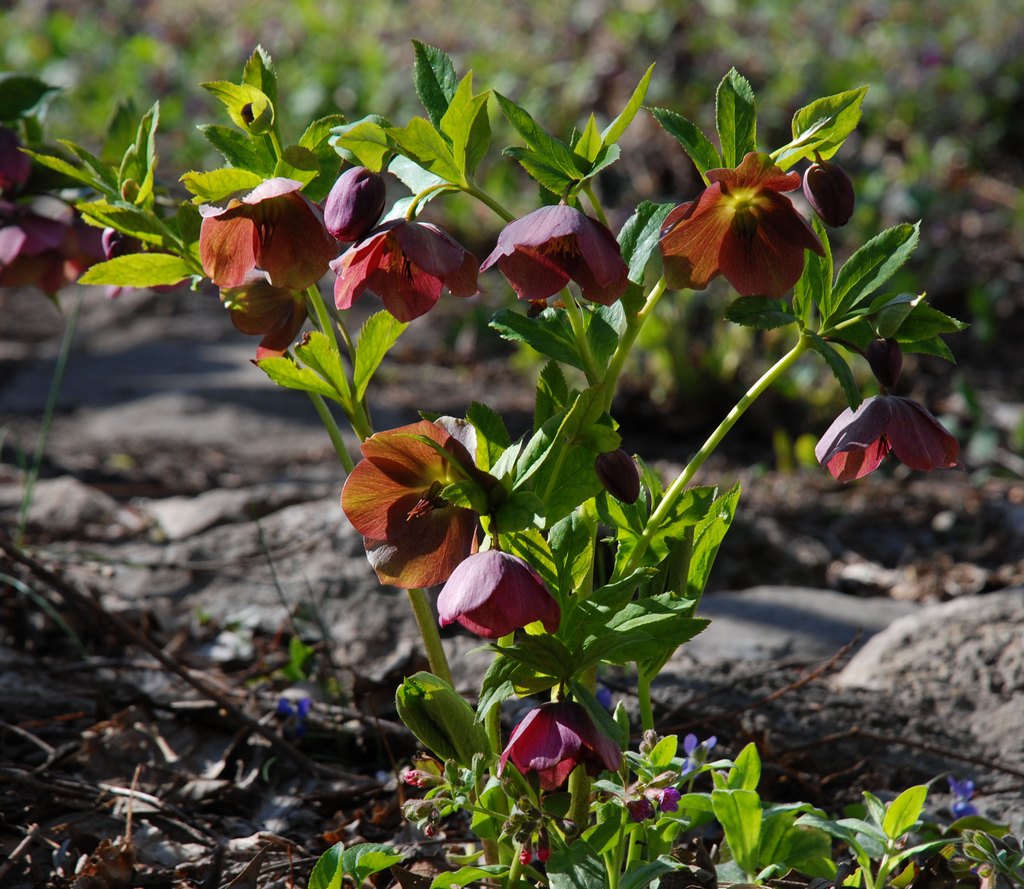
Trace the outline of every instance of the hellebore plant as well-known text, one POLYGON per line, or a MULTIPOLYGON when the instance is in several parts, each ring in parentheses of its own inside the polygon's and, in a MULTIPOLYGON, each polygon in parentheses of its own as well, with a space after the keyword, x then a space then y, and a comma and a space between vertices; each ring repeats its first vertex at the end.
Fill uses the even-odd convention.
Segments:
MULTIPOLYGON (((156 107, 145 116, 120 166, 98 174, 85 150, 76 150, 77 165, 48 154, 32 155, 95 192, 75 205, 87 221, 137 239, 141 249, 92 266, 82 283, 142 287, 211 279, 240 330, 263 336, 255 364, 276 384, 307 393, 338 453, 342 507, 381 582, 407 589, 431 669, 407 677, 395 695, 398 714, 435 758, 405 774, 418 795, 405 804, 409 820, 439 841, 466 814, 475 838, 460 836, 463 866, 430 885, 644 887, 677 870, 759 882, 792 868, 829 881, 836 877, 829 837, 845 834, 810 806, 767 807, 755 793, 761 765, 752 747, 729 760, 708 761, 716 738, 658 736, 652 683, 674 652, 709 623, 699 616, 701 594, 737 507, 740 491, 693 484, 704 463, 756 399, 800 361, 815 354, 838 380, 849 407, 818 444, 818 459, 843 482, 875 470, 889 451, 913 469, 956 466, 957 443, 922 406, 892 394, 903 350, 951 358, 941 335, 964 327, 916 296, 882 289, 918 243, 918 225, 900 223, 858 246, 836 271, 826 226, 846 222, 853 210, 853 186, 833 159, 857 124, 866 87, 824 97, 795 112, 790 142, 772 149, 758 145, 754 91, 734 69, 718 87, 716 143, 673 109, 647 109, 689 156, 706 185, 699 194, 642 202, 615 233, 599 198, 598 176, 620 156, 619 139, 642 108, 653 70, 646 71, 619 115, 601 129, 592 115, 566 138, 550 133, 513 99, 474 87, 443 51, 415 42, 415 86, 427 114, 400 126, 373 114, 351 123, 336 115, 311 122, 293 142, 280 127, 284 108, 269 55, 257 48, 238 83, 206 83, 236 128, 208 128, 225 166, 181 177, 193 199, 177 208, 154 199, 156 107), (738 292, 723 310, 727 321, 789 337, 789 350, 748 389, 676 477, 666 483, 640 457, 625 453, 614 414, 619 380, 645 324, 663 299, 685 300, 720 275, 738 292), (430 416, 394 429, 374 430, 367 389, 398 337, 443 297, 501 293, 495 265, 529 309, 500 307, 490 324, 502 337, 541 355, 531 431, 514 440, 499 413, 473 402, 461 418, 430 416), (503 150, 540 189, 541 203, 518 218, 477 183, 476 172, 490 157, 492 98, 523 142, 503 150), (466 697, 455 687, 439 627, 453 625, 480 638, 493 658, 479 686, 466 697), (448 196, 493 212, 493 249, 482 263, 445 230, 440 206, 448 196), (598 693, 598 673, 608 667, 635 671, 639 720, 631 720, 621 699, 609 712, 598 693), (689 837, 718 824, 725 839, 715 855, 683 852, 689 837), (883 390, 864 400, 849 362, 867 356, 883 390), (384 303, 353 335, 350 308, 367 291, 384 303), (802 185, 798 164, 809 165, 803 188, 820 219, 808 221, 786 195, 802 185), (501 720, 503 705, 518 696, 522 715, 510 732, 501 720), (331 268, 334 300, 324 300, 319 280, 331 268)), ((402 856, 380 853, 372 869, 356 850, 337 848, 318 863, 310 886, 340 885, 342 869, 358 883, 402 856)), ((904 857, 885 845, 884 874, 904 857)), ((894 815, 902 835, 918 816, 894 815)))

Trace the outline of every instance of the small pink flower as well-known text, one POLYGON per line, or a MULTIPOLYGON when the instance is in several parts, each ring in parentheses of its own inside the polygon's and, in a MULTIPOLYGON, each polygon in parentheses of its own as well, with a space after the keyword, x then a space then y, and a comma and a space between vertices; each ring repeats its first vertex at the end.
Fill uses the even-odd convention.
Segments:
POLYGON ((572 280, 579 284, 584 299, 610 306, 622 295, 628 283, 628 271, 615 238, 607 227, 572 207, 562 204, 542 207, 507 225, 499 235, 496 247, 481 266, 482 272, 496 263, 521 300, 544 300, 560 291, 572 280))
POLYGON ((904 465, 912 469, 925 471, 958 466, 959 443, 927 410, 912 400, 898 396, 880 395, 866 399, 855 411, 847 409, 832 423, 815 448, 815 456, 837 480, 845 482, 860 478, 876 469, 891 451, 904 465))
POLYGON ((472 632, 486 638, 498 638, 536 621, 541 621, 548 632, 553 633, 557 630, 560 618, 560 608, 535 570, 520 557, 494 549, 471 555, 454 570, 440 593, 437 604, 441 627, 457 622, 472 632))
POLYGON ((721 273, 742 296, 758 295, 780 297, 796 283, 803 270, 805 248, 824 255, 824 249, 814 231, 783 193, 800 187, 800 177, 797 173, 786 174, 765 154, 750 152, 736 169, 711 169, 706 174, 711 183, 697 199, 676 208, 665 221, 659 246, 666 278, 671 287, 701 289, 721 273))
POLYGON ((368 290, 378 294, 387 310, 399 321, 408 322, 424 314, 434 306, 446 286, 455 297, 468 297, 477 294, 478 260, 436 225, 407 220, 393 220, 382 225, 330 264, 337 275, 334 292, 336 307, 341 310, 349 309, 358 297, 368 290))
POLYGON ((541 705, 529 713, 514 730, 500 758, 499 773, 510 759, 524 776, 534 772, 538 777, 541 788, 550 791, 560 788, 578 765, 585 765, 588 774, 595 777, 603 770, 616 771, 621 764, 622 754, 618 746, 598 730, 581 704, 571 702, 556 702, 541 705))
POLYGON ((302 183, 286 178, 274 178, 266 181, 241 198, 232 198, 226 207, 201 206, 200 257, 205 273, 220 287, 240 287, 254 268, 263 269, 274 286, 302 290, 318 281, 326 272, 330 262, 338 253, 339 245, 326 229, 320 209, 300 193, 302 183))

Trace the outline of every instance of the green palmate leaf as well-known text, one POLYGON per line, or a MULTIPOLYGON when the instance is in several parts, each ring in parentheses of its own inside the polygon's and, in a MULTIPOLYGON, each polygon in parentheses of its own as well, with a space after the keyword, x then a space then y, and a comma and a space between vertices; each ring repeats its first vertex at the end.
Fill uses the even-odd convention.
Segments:
POLYGON ((553 595, 559 596, 560 586, 559 579, 560 567, 545 536, 536 528, 520 529, 503 539, 506 551, 518 555, 535 568, 553 595))
POLYGON ((590 179, 600 171, 609 166, 618 160, 621 154, 621 149, 617 144, 603 146, 587 169, 585 174, 585 178, 590 179))
POLYGON ((928 793, 928 787, 924 785, 917 785, 904 790, 896 799, 889 803, 882 825, 885 835, 892 840, 897 840, 912 829, 921 816, 928 793))
POLYGON ((604 145, 601 135, 597 128, 595 115, 591 114, 584 129, 573 142, 572 147, 577 156, 588 166, 594 162, 604 145))
POLYGON ((619 233, 618 238, 623 259, 628 267, 629 280, 641 286, 644 282, 644 274, 647 264, 657 248, 661 226, 668 215, 674 208, 674 204, 656 204, 645 200, 638 205, 635 212, 625 223, 619 233))
POLYGON ((299 140, 299 145, 316 153, 322 148, 328 145, 331 137, 337 127, 343 126, 346 122, 344 116, 340 114, 331 114, 314 120, 308 125, 299 140))
POLYGON ((404 680, 397 690, 395 698, 397 711, 402 721, 424 745, 442 759, 456 759, 460 765, 468 766, 475 755, 488 749, 487 736, 482 726, 476 721, 474 712, 464 698, 447 682, 429 673, 419 672, 404 680))
POLYGON ((228 165, 251 171, 265 178, 269 178, 273 173, 276 161, 271 150, 263 139, 253 139, 246 134, 224 125, 209 124, 198 126, 199 130, 207 140, 221 155, 228 165))
POLYGON ((773 329, 799 322, 787 300, 756 296, 738 297, 725 310, 725 319, 738 324, 762 330, 773 329))
POLYGON ((498 653, 491 662, 482 680, 477 703, 476 720, 478 724, 482 723, 491 709, 514 695, 518 676, 525 668, 517 661, 498 653))
POLYGON ((275 166, 273 176, 293 179, 307 185, 318 177, 321 168, 319 158, 310 150, 298 145, 291 145, 284 149, 282 156, 275 166))
POLYGON ((531 318, 510 309, 499 310, 490 321, 489 326, 497 331, 505 340, 524 343, 547 357, 583 370, 585 365, 580 357, 572 329, 564 313, 552 308, 547 308, 537 316, 531 318))
POLYGON ((416 92, 424 106, 433 125, 438 127, 456 92, 458 80, 451 58, 438 48, 413 40, 415 58, 414 67, 414 84, 416 92))
POLYGON ((553 525, 548 536, 553 561, 557 570, 555 586, 563 598, 589 580, 593 570, 593 555, 591 549, 593 530, 589 523, 574 511, 553 525))
POLYGON ((248 133, 258 134, 267 132, 272 128, 274 121, 274 107, 269 97, 260 89, 249 84, 234 84, 227 81, 214 81, 199 84, 224 104, 233 123, 241 129, 248 133))
POLYGON ((606 889, 608 881, 604 862, 585 840, 579 839, 567 847, 557 834, 553 833, 551 837, 553 850, 546 869, 550 889, 606 889))
POLYGON ((437 187, 442 185, 447 181, 436 175, 426 170, 403 155, 395 155, 390 161, 387 168, 389 173, 393 174, 415 194, 431 189, 436 189, 420 201, 421 205, 431 199, 434 195, 442 193, 437 187))
POLYGON ((118 179, 110 165, 95 156, 81 146, 67 140, 59 140, 60 144, 70 151, 79 161, 103 186, 100 190, 111 196, 120 196, 120 192, 118 179))
POLYGON ((361 885, 371 876, 401 862, 407 855, 385 844, 360 843, 345 849, 342 856, 342 863, 345 873, 351 875, 355 885, 361 885))
POLYGON ((904 223, 886 230, 873 238, 853 254, 838 272, 832 295, 833 311, 821 321, 823 329, 831 323, 840 323, 903 265, 916 247, 919 239, 919 223, 912 224, 904 223))
POLYGON ((166 231, 157 219, 145 211, 127 202, 111 202, 99 200, 88 202, 79 202, 76 206, 86 220, 90 221, 100 227, 110 227, 146 243, 163 246, 166 240, 166 231))
POLYGON ((472 402, 466 412, 466 418, 473 426, 477 434, 477 452, 475 456, 477 464, 482 470, 489 471, 512 444, 502 416, 486 405, 479 402, 472 402))
MULTIPOLYGON (((568 181, 582 181, 585 171, 581 169, 573 152, 565 143, 552 136, 536 123, 526 110, 500 94, 495 93, 506 117, 526 142, 532 152, 532 156, 540 165, 558 172, 568 181)), ((523 158, 514 154, 517 160, 523 163, 523 158)))
POLYGON ((747 876, 756 874, 760 868, 758 858, 762 817, 762 809, 758 794, 751 790, 725 790, 717 789, 712 791, 712 805, 715 817, 722 826, 728 846, 733 858, 747 876))
POLYGON ((496 879, 503 877, 508 873, 509 869, 508 865, 484 865, 480 866, 464 866, 453 872, 443 873, 434 878, 430 885, 430 889, 452 889, 452 887, 465 887, 475 882, 496 879))
POLYGON ((794 289, 793 300, 793 309, 804 327, 810 326, 813 308, 817 305, 822 315, 831 314, 833 308, 831 300, 833 276, 833 262, 830 244, 824 224, 815 216, 812 220, 812 226, 817 234, 825 252, 824 256, 819 256, 816 252, 809 250, 805 251, 805 264, 803 272, 794 289))
POLYGON ((625 312, 621 302, 617 301, 610 306, 584 307, 586 336, 591 352, 599 366, 608 364, 619 343, 619 339, 626 326, 625 312))
POLYGON ((725 166, 722 156, 705 134, 694 124, 676 112, 653 106, 650 111, 662 128, 677 140, 694 163, 703 178, 707 171, 725 166))
POLYGON ((81 183, 102 193, 111 194, 109 183, 90 169, 83 169, 58 156, 44 154, 29 150, 24 150, 35 162, 67 177, 74 182, 81 183))
POLYGON ((278 96, 277 78, 276 71, 269 53, 259 44, 246 63, 243 70, 243 83, 256 88, 266 95, 272 104, 276 104, 278 96))
POLYGON ((647 862, 629 871, 619 882, 619 889, 643 889, 662 876, 673 871, 680 869, 684 866, 671 857, 662 855, 653 861, 647 862))
POLYGON ((554 165, 542 154, 527 148, 513 147, 504 148, 502 153, 516 160, 539 185, 556 196, 564 194, 582 181, 582 173, 578 176, 570 176, 554 165))
POLYGON ((351 163, 363 166, 374 172, 381 172, 386 166, 393 153, 393 147, 386 134, 391 127, 387 119, 376 115, 370 115, 355 122, 332 127, 330 143, 340 156, 351 163))
POLYGON ((716 93, 716 121, 723 162, 726 167, 736 167, 748 152, 756 151, 756 114, 754 93, 748 81, 732 68, 721 82, 716 93))
POLYGON ((77 281, 82 284, 116 286, 142 288, 176 284, 194 275, 194 269, 188 262, 178 256, 162 253, 137 253, 111 259, 91 266, 77 281))
POLYGON ((490 144, 491 131, 487 110, 489 92, 474 96, 472 90, 472 71, 462 80, 440 122, 439 129, 450 140, 452 156, 464 182, 468 182, 476 167, 486 154, 490 144))
POLYGON ((615 143, 620 138, 641 108, 647 92, 655 64, 651 64, 642 77, 623 110, 601 134, 603 144, 608 145, 615 143))
POLYGON ((798 110, 792 120, 793 141, 775 160, 782 169, 787 169, 802 158, 812 158, 817 154, 823 159, 828 159, 836 153, 843 142, 855 129, 860 119, 862 103, 869 87, 865 86, 819 99, 798 110))
POLYGON ((559 681, 568 680, 576 666, 572 654, 558 638, 549 634, 535 636, 527 635, 521 636, 521 641, 511 645, 496 646, 495 650, 507 657, 527 667, 534 673, 543 675, 559 681))
POLYGON ((296 355, 302 363, 315 372, 333 388, 336 394, 332 397, 346 405, 352 398, 351 389, 340 356, 329 337, 320 331, 312 331, 305 334, 294 350, 296 355))
POLYGON ((887 300, 877 311, 872 306, 872 312, 875 316, 875 327, 878 337, 893 338, 902 343, 915 343, 929 340, 942 334, 964 331, 969 325, 934 308, 925 302, 925 295, 903 294, 887 300))
POLYGON ((822 356, 842 388, 848 404, 854 410, 861 404, 862 396, 854 376, 846 360, 827 342, 819 336, 808 331, 811 347, 822 356))
POLYGON ((26 114, 34 112, 44 99, 61 89, 58 87, 52 86, 33 76, 12 72, 0 72, 0 121, 12 122, 26 114))
POLYGON ((403 128, 392 128, 386 131, 388 138, 397 146, 399 151, 420 166, 454 185, 466 185, 465 177, 454 156, 452 147, 443 135, 427 119, 415 117, 403 128))
POLYGON ((553 361, 548 361, 539 375, 536 390, 533 428, 538 429, 553 416, 561 412, 569 405, 571 394, 564 375, 559 365, 553 361))
MULTIPOLYGON (((700 633, 709 624, 709 620, 692 618, 687 615, 694 604, 688 600, 675 599, 670 593, 626 604, 615 613, 609 614, 603 609, 595 609, 590 613, 597 619, 587 622, 597 624, 584 642, 577 668, 582 669, 601 663, 625 665, 632 662, 649 660, 654 657, 662 657, 664 652, 671 652, 700 633)), ((644 575, 637 575, 636 582, 642 580, 644 575)))
POLYGON ((320 395, 339 402, 344 402, 336 387, 327 381, 310 368, 302 367, 289 357, 275 356, 262 359, 257 364, 273 382, 283 387, 320 395))
POLYGON ((264 181, 264 177, 248 170, 230 167, 203 172, 192 171, 183 175, 180 180, 188 191, 194 195, 193 202, 199 204, 220 202, 238 193, 252 190, 264 181))
POLYGON ((694 532, 687 579, 687 595, 696 599, 700 598, 703 593, 720 546, 734 519, 741 492, 739 482, 730 490, 713 501, 705 516, 697 524, 694 532))

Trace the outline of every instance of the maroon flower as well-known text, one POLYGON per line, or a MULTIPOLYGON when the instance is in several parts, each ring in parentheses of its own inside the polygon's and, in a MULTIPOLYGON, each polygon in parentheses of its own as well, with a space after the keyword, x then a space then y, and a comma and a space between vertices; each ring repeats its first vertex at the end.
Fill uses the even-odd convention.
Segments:
POLYGON ((958 466, 959 443, 926 409, 915 402, 899 396, 880 395, 866 399, 855 412, 847 408, 833 423, 815 447, 815 455, 837 480, 845 482, 860 478, 876 469, 890 451, 904 464, 912 469, 927 471, 939 468, 949 468, 958 466))
POLYGON ((0 125, 0 195, 13 191, 26 183, 31 173, 32 162, 31 157, 21 150, 21 143, 16 133, 10 129, 0 125))
POLYGON ((489 550, 471 555, 455 568, 439 595, 437 606, 441 626, 446 626, 456 621, 470 631, 486 638, 498 638, 536 621, 541 621, 548 632, 553 633, 557 630, 560 618, 560 608, 533 567, 517 556, 496 550, 489 550))
POLYGON ((352 167, 338 177, 324 204, 324 218, 327 229, 338 240, 344 242, 355 242, 364 237, 378 222, 383 212, 386 200, 386 185, 383 177, 362 167, 352 167))
POLYGON ((805 248, 824 255, 824 249, 812 228, 782 193, 800 187, 800 175, 783 173, 766 154, 750 152, 736 169, 709 169, 707 176, 711 183, 697 199, 676 208, 667 218, 662 228, 660 247, 665 277, 671 287, 701 289, 721 273, 742 296, 758 295, 780 297, 796 283, 803 270, 805 248))
POLYGON ((546 703, 531 711, 514 730, 500 758, 499 773, 510 759, 523 775, 536 772, 542 789, 551 791, 560 788, 577 765, 584 764, 589 775, 596 776, 603 770, 615 771, 620 767, 622 755, 618 746, 598 730, 582 706, 573 702, 546 703))
POLYGON ((436 225, 407 220, 394 220, 381 226, 330 264, 338 276, 335 285, 335 301, 338 309, 348 309, 364 291, 370 290, 380 296, 386 309, 399 321, 408 322, 426 313, 437 302, 444 286, 456 297, 468 297, 477 294, 478 260, 436 225))
POLYGON ((405 588, 424 587, 443 582, 474 551, 478 515, 469 509, 452 505, 440 494, 447 484, 465 477, 457 465, 414 436, 425 436, 440 445, 461 467, 473 467, 472 427, 423 421, 373 435, 360 445, 363 457, 346 480, 342 495, 342 507, 354 527, 363 535, 367 555, 381 582, 405 588))
POLYGON ((199 208, 203 219, 200 234, 200 257, 205 272, 219 287, 237 287, 243 284, 248 273, 258 266, 275 286, 302 290, 319 280, 327 270, 329 263, 338 253, 339 245, 326 229, 320 209, 299 192, 303 184, 287 178, 274 178, 266 181, 240 199, 232 198, 224 209, 205 204, 199 208))
POLYGON ((241 286, 221 289, 221 300, 230 313, 231 320, 236 329, 245 334, 263 336, 257 348, 256 360, 282 355, 296 338, 307 316, 307 308, 304 296, 297 291, 272 285, 263 273, 252 272, 241 286))
POLYGON ((610 306, 622 295, 628 283, 628 271, 615 238, 607 227, 572 207, 561 204, 554 206, 546 206, 508 224, 499 235, 496 247, 481 266, 482 272, 496 263, 521 300, 544 300, 558 292, 572 280, 580 286, 584 299, 610 306))
POLYGON ((103 257, 100 230, 84 223, 71 207, 56 199, 39 198, 30 205, 15 204, 0 200, 0 286, 33 286, 51 295, 75 280, 88 268, 103 257))

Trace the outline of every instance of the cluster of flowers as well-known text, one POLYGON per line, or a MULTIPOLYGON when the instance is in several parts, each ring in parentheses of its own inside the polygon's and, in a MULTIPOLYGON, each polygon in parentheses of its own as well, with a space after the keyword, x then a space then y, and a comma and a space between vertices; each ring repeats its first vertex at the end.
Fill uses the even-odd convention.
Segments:
POLYGON ((0 125, 0 287, 34 287, 52 296, 68 284, 74 282, 90 265, 108 257, 100 230, 84 223, 73 207, 49 193, 35 189, 32 181, 33 165, 31 157, 22 150, 22 143, 15 131, 0 125))
MULTIPOLYGON (((605 225, 568 204, 545 206, 505 226, 483 264, 438 226, 405 218, 382 221, 387 188, 381 175, 353 166, 338 178, 322 207, 305 198, 297 181, 276 177, 223 207, 203 206, 200 251, 204 270, 219 287, 239 329, 263 336, 257 358, 284 353, 307 318, 304 291, 333 269, 335 305, 344 311, 368 290, 378 295, 394 318, 406 322, 431 310, 445 288, 456 297, 478 293, 478 274, 496 265, 522 300, 545 301, 574 280, 585 299, 609 306, 627 289, 627 269, 614 236, 605 225)), ((560 607, 536 571, 519 557, 492 546, 480 552, 480 512, 445 500, 442 490, 455 481, 471 481, 486 497, 498 482, 474 465, 475 442, 471 425, 444 417, 378 433, 361 443, 362 458, 346 480, 341 505, 352 524, 363 536, 368 557, 381 582, 411 589, 444 584, 437 603, 441 626, 456 622, 481 637, 494 640, 537 621, 552 634, 559 627, 560 607)), ((801 175, 781 171, 767 155, 752 152, 734 169, 710 170, 704 193, 673 211, 663 225, 659 247, 669 286, 701 288, 720 274, 742 295, 782 296, 802 274, 805 250, 825 253, 818 236, 785 194, 802 186, 809 203, 828 224, 844 224, 853 212, 854 192, 839 166, 819 161, 801 175)), ((873 471, 890 451, 911 468, 926 469, 957 465, 958 443, 923 407, 903 397, 881 394, 842 414, 822 438, 816 456, 837 478, 846 481, 873 471)), ((500 761, 537 775, 543 789, 562 787, 571 769, 582 763, 592 772, 619 767, 622 752, 596 729, 583 707, 569 700, 537 706, 515 729, 500 761)), ((628 454, 603 454, 597 468, 610 493, 628 501, 639 496, 639 476, 628 454)), ((894 386, 902 363, 898 344, 880 339, 869 349, 868 360, 885 389, 894 386)), ((630 813, 639 818, 674 804, 671 788, 635 800, 630 813)))

